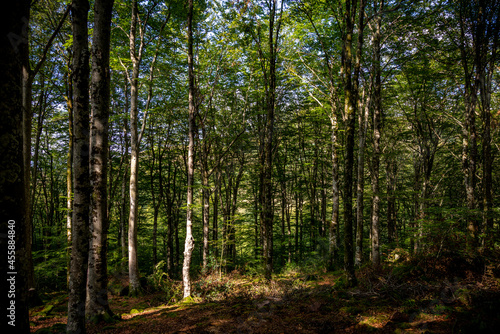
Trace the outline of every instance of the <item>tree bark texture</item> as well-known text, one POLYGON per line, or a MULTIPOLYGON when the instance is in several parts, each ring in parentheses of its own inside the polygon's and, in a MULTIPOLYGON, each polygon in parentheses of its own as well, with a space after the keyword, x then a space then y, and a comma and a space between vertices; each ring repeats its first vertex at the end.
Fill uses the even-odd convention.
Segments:
POLYGON ((139 73, 142 56, 142 39, 138 52, 136 49, 136 45, 138 13, 138 5, 136 0, 132 1, 132 12, 130 34, 129 38, 130 50, 130 57, 132 61, 132 76, 129 80, 130 86, 130 122, 131 144, 130 177, 129 189, 130 203, 129 219, 128 240, 129 283, 129 294, 133 296, 141 293, 141 287, 139 279, 139 273, 137 253, 138 208, 138 182, 139 152, 140 144, 138 128, 138 103, 139 73))
POLYGON ((99 318, 112 315, 108 302, 107 287, 108 280, 107 271, 107 242, 109 223, 107 208, 108 198, 107 184, 108 164, 108 142, 110 98, 110 71, 109 62, 111 27, 111 14, 114 0, 96 0, 94 4, 94 24, 92 50, 91 97, 92 124, 91 129, 90 176, 92 190, 91 201, 90 240, 88 272, 86 313, 88 318, 99 318))
POLYGON ((73 84, 74 90, 73 94, 74 128, 74 155, 73 160, 74 176, 73 180, 74 190, 72 242, 72 249, 69 288, 68 323, 67 328, 68 333, 85 333, 85 310, 89 241, 89 217, 90 199, 89 160, 89 71, 88 28, 88 20, 89 2, 85 0, 74 0, 72 4, 73 34, 73 84))
POLYGON ((192 253, 194 249, 194 238, 192 232, 193 197, 194 171, 194 151, 195 129, 195 93, 194 72, 193 49, 193 0, 188 0, 188 15, 187 19, 188 39, 188 70, 189 92, 188 97, 189 101, 188 120, 189 125, 188 134, 189 140, 188 149, 187 170, 188 174, 187 187, 187 200, 186 235, 184 251, 184 258, 182 270, 183 282, 183 298, 189 298, 191 295, 191 285, 190 268, 192 257, 192 253))
MULTIPOLYGON (((372 205, 371 228, 371 255, 372 265, 379 266, 381 261, 380 256, 380 201, 381 203, 379 181, 381 147, 380 149, 382 111, 381 70, 381 59, 380 55, 381 45, 381 18, 380 13, 375 19, 375 25, 372 38, 373 48, 375 80, 374 89, 373 131, 373 145, 372 168, 372 205)), ((383 2, 381 0, 378 12, 383 11, 383 2)))

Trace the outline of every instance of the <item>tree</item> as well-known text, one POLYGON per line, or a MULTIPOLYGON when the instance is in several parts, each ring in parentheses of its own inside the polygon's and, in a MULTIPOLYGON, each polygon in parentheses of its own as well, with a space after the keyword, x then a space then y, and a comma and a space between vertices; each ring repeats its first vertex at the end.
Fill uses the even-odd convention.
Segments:
POLYGON ((273 166, 273 145, 275 116, 276 100, 276 87, 277 83, 276 70, 276 66, 278 59, 278 51, 280 34, 282 22, 283 8, 284 1, 268 0, 266 6, 270 12, 267 13, 268 19, 268 27, 267 49, 262 40, 262 28, 259 22, 257 27, 257 31, 251 30, 253 40, 257 46, 259 58, 260 68, 264 77, 265 105, 266 112, 265 117, 262 139, 262 147, 260 159, 261 166, 260 173, 260 180, 261 194, 260 198, 261 214, 261 223, 263 235, 263 259, 264 275, 267 280, 271 279, 273 268, 273 200, 272 196, 273 192, 272 176, 273 166))
MULTIPOLYGON (((352 67, 352 63, 354 59, 352 51, 352 43, 357 7, 357 1, 351 1, 347 0, 344 15, 345 30, 342 37, 342 68, 344 76, 344 116, 346 119, 345 129, 346 135, 344 183, 344 257, 345 267, 350 285, 356 285, 356 279, 354 271, 353 246, 353 225, 352 196, 353 184, 352 177, 354 157, 354 149, 355 119, 356 115, 360 65, 357 60, 353 74, 352 67)), ((359 15, 357 52, 360 53, 356 56, 359 61, 362 47, 363 22, 365 1, 361 1, 359 15)))
POLYGON ((186 234, 184 252, 184 260, 182 269, 183 283, 183 297, 187 298, 191 296, 191 286, 190 269, 192 254, 194 247, 194 240, 192 232, 193 199, 194 171, 194 157, 195 125, 195 116, 196 112, 195 99, 194 65, 193 52, 193 0, 188 0, 187 30, 188 38, 188 83, 189 91, 188 100, 189 104, 188 115, 188 133, 189 141, 188 148, 187 171, 187 197, 186 234))
POLYGON ((380 162, 381 149, 380 146, 382 122, 382 109, 381 64, 381 32, 382 12, 384 8, 384 2, 383 0, 378 3, 376 11, 376 15, 373 31, 372 41, 373 53, 373 69, 375 78, 374 87, 373 130, 373 146, 372 169, 372 204, 371 227, 371 258, 373 266, 379 266, 381 261, 380 256, 380 201, 381 203, 379 184, 380 162))
POLYGON ((110 99, 110 76, 109 61, 111 26, 111 14, 114 0, 96 0, 94 6, 94 24, 92 49, 91 106, 92 118, 90 164, 91 165, 90 176, 92 190, 91 203, 91 218, 90 233, 91 233, 88 270, 87 296, 86 313, 88 318, 97 318, 112 315, 108 302, 107 277, 107 241, 109 225, 108 208, 108 193, 107 189, 108 179, 108 156, 109 150, 108 139, 110 99))
POLYGON ((2 65, 0 71, 0 88, 1 100, 0 113, 2 120, 0 127, 2 135, 2 144, 0 148, 2 168, 0 179, 0 196, 2 203, 0 211, 0 232, 7 237, 0 238, 0 248, 7 258, 1 261, 2 279, 1 288, 6 294, 1 305, 5 311, 14 308, 14 312, 8 311, 7 316, 3 321, 3 328, 20 333, 30 333, 27 293, 29 269, 27 252, 32 249, 27 245, 30 241, 27 235, 29 221, 24 206, 26 200, 23 155, 23 102, 23 76, 28 70, 24 61, 28 56, 28 30, 30 6, 30 1, 20 1, 13 4, 9 11, 5 11, 1 18, 1 37, 2 53, 0 57, 2 65), (9 295, 13 282, 16 288, 15 297, 9 295), (11 272, 18 272, 12 276, 11 272))
POLYGON ((72 245, 69 286, 68 323, 67 329, 68 333, 85 333, 85 311, 89 242, 90 194, 91 190, 89 176, 89 144, 90 140, 89 117, 89 75, 88 24, 89 1, 85 0, 74 0, 72 4, 73 36, 73 83, 74 151, 73 162, 74 174, 73 178, 74 190, 72 241, 72 245))

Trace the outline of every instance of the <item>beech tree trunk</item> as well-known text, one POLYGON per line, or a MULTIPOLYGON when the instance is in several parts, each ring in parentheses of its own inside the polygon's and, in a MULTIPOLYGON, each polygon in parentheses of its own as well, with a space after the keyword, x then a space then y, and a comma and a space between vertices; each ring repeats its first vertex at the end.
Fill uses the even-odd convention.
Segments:
MULTIPOLYGON (((348 284, 352 286, 357 284, 354 270, 353 229, 352 195, 353 191, 354 142, 356 109, 359 72, 359 64, 357 60, 353 76, 352 69, 352 62, 353 58, 352 49, 352 42, 354 27, 354 20, 356 16, 357 6, 357 1, 347 1, 346 5, 344 18, 345 24, 345 34, 343 37, 343 42, 342 67, 344 75, 344 111, 346 119, 346 125, 345 129, 346 133, 345 156, 344 185, 344 263, 347 274, 348 284)), ((361 3, 359 17, 360 17, 359 34, 362 34, 364 7, 364 0, 361 3)), ((358 42, 358 52, 361 52, 362 43, 358 42)))
MULTIPOLYGON (((129 143, 127 135, 128 129, 128 123, 125 118, 123 121, 123 143, 124 147, 123 151, 124 157, 124 170, 122 179, 121 190, 120 218, 120 233, 121 257, 121 261, 120 266, 123 273, 127 273, 127 240, 126 236, 127 226, 127 212, 126 210, 129 205, 127 202, 126 192, 127 184, 127 179, 128 174, 127 169, 130 169, 128 158, 129 143)), ((125 75, 125 83, 124 87, 125 99, 124 114, 129 113, 128 106, 128 81, 125 75)))
MULTIPOLYGON (((338 260, 339 238, 339 227, 340 205, 339 175, 338 154, 337 148, 339 144, 338 141, 338 123, 336 111, 334 107, 333 98, 331 98, 331 102, 332 108, 330 117, 331 119, 332 162, 332 217, 329 226, 329 269, 333 270, 337 264, 338 260)), ((297 236, 296 238, 296 245, 297 243, 297 236)))
POLYGON ((69 59, 68 61, 68 71, 66 85, 67 83, 67 95, 66 99, 68 112, 68 150, 66 168, 66 192, 67 196, 66 209, 67 207, 66 218, 67 254, 67 283, 69 287, 71 249, 72 237, 71 238, 72 228, 73 195, 73 164, 72 166, 73 158, 73 139, 74 135, 73 124, 73 90, 72 83, 71 64, 69 59))
POLYGON ((194 73, 193 50, 193 0, 188 0, 188 15, 187 19, 188 45, 188 70, 189 92, 188 98, 189 102, 188 119, 189 127, 188 134, 189 138, 187 166, 187 211, 186 234, 184 252, 184 258, 182 271, 183 281, 183 298, 189 298, 191 295, 191 285, 190 268, 193 249, 194 251, 194 240, 192 232, 192 216, 193 210, 192 206, 193 202, 194 153, 195 121, 195 92, 194 73))
POLYGON ((108 198, 107 180, 108 172, 108 156, 109 150, 108 143, 110 96, 110 71, 109 62, 111 27, 111 14, 114 0, 96 0, 94 4, 94 25, 92 47, 91 100, 92 123, 91 128, 90 177, 92 190, 91 203, 91 220, 90 231, 91 235, 89 255, 86 314, 88 318, 98 320, 103 317, 113 316, 108 302, 107 287, 108 280, 107 269, 107 242, 109 223, 107 208, 108 198))
POLYGON ((143 35, 140 34, 141 41, 139 46, 139 50, 136 50, 136 38, 138 15, 138 9, 137 0, 132 1, 132 12, 130 34, 129 38, 130 48, 130 57, 132 61, 132 77, 129 78, 131 99, 130 104, 130 121, 131 143, 130 178, 129 190, 130 202, 129 220, 128 241, 129 280, 129 294, 133 296, 141 293, 141 288, 139 278, 139 272, 137 254, 138 205, 138 178, 140 138, 138 130, 138 93, 140 64, 142 59, 143 41, 143 35))
POLYGON ((68 316, 67 329, 68 333, 85 333, 85 311, 89 240, 90 194, 89 161, 89 71, 88 28, 88 18, 89 4, 88 0, 73 0, 72 7, 73 31, 73 82, 74 92, 73 96, 74 126, 74 156, 73 160, 74 176, 74 197, 73 210, 72 249, 69 288, 68 316))

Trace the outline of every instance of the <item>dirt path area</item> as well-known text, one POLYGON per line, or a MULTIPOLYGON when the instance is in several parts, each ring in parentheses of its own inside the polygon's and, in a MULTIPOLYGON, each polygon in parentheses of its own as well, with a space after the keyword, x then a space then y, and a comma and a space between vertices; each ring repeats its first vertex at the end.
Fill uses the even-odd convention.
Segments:
MULTIPOLYGON (((304 279, 283 279, 263 288, 261 283, 253 283, 242 278, 232 281, 233 290, 206 298, 197 298, 189 302, 179 302, 173 305, 162 305, 164 295, 160 293, 151 294, 136 298, 110 296, 111 309, 122 319, 111 323, 89 324, 86 331, 91 334, 111 333, 137 334, 171 333, 377 333, 466 333, 477 328, 474 332, 495 333, 500 326, 498 311, 500 295, 489 294, 476 303, 473 296, 458 292, 459 288, 430 286, 413 287, 421 290, 420 297, 412 298, 401 286, 401 291, 381 291, 362 289, 338 289, 338 276, 322 275, 308 281, 304 279)), ((64 330, 66 300, 56 298, 51 310, 41 317, 42 309, 32 310, 32 332, 51 329, 44 333, 56 333, 64 330)))

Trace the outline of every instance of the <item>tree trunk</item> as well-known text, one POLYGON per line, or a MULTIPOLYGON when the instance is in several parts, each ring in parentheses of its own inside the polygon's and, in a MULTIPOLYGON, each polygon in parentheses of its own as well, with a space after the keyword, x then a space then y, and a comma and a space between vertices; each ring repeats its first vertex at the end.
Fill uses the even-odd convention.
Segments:
MULTIPOLYGON (((380 218, 380 197, 379 180, 380 160, 381 148, 380 150, 381 127, 382 108, 381 83, 380 33, 381 25, 381 16, 379 15, 375 19, 375 26, 372 39, 373 46, 375 79, 374 94, 373 127, 373 146, 372 169, 372 206, 371 229, 371 255, 372 265, 376 267, 380 265, 380 228, 379 224, 380 218)), ((381 1, 378 10, 379 14, 383 10, 383 1, 381 1)))
POLYGON ((338 144, 338 123, 336 110, 333 103, 333 96, 331 99, 331 104, 332 108, 330 117, 331 119, 332 163, 332 217, 329 226, 329 269, 333 270, 338 263, 339 237, 338 239, 340 206, 339 177, 339 173, 338 154, 337 150, 338 144))
POLYGON ((66 187, 67 201, 66 206, 67 210, 66 215, 67 255, 67 284, 69 286, 71 249, 71 240, 72 222, 73 200, 73 164, 72 166, 73 158, 73 112, 73 93, 71 67, 70 63, 68 60, 67 89, 67 97, 66 99, 68 111, 68 150, 66 168, 66 187))
MULTIPOLYGON (((262 223, 263 229, 263 245, 264 267, 264 275, 267 280, 271 279, 273 267, 273 200, 272 196, 273 142, 276 96, 276 67, 278 47, 278 40, 281 24, 281 19, 276 20, 278 16, 277 5, 277 0, 269 0, 268 5, 270 12, 269 16, 268 53, 267 66, 264 65, 266 62, 264 58, 262 46, 260 46, 261 62, 263 70, 266 69, 265 77, 266 103, 267 114, 266 115, 264 134, 264 157, 262 173, 263 188, 262 197, 262 203, 263 219, 262 223)), ((283 10, 281 8, 280 19, 283 10)))
MULTIPOLYGON (((123 273, 127 273, 127 240, 126 236, 127 226, 126 215, 127 204, 126 190, 127 182, 127 178, 129 166, 127 156, 128 158, 129 142, 127 137, 128 127, 127 119, 123 119, 123 142, 124 148, 123 152, 125 161, 121 187, 121 195, 120 218, 120 234, 121 256, 121 261, 120 266, 123 273)), ((124 89, 125 95, 124 97, 125 101, 124 114, 126 115, 128 112, 128 82, 125 75, 125 82, 124 89)))
POLYGON ((191 285, 190 268, 193 249, 194 251, 194 240, 192 232, 193 197, 194 173, 194 154, 195 120, 195 93, 194 72, 193 49, 193 0, 188 0, 188 16, 187 20, 188 44, 188 58, 189 104, 188 116, 189 128, 188 160, 187 165, 187 194, 186 235, 184 253, 184 259, 182 271, 183 277, 183 298, 189 298, 191 295, 191 285))
MULTIPOLYGON (((353 185, 354 143, 356 107, 359 69, 357 65, 352 76, 352 42, 354 27, 354 21, 356 14, 357 1, 346 1, 345 19, 346 29, 343 38, 343 44, 342 67, 344 75, 344 111, 346 119, 345 169, 344 174, 344 261, 349 285, 353 286, 357 284, 354 270, 353 247, 353 222, 352 201, 353 185)), ((362 23, 362 18, 364 14, 364 1, 361 2, 360 20, 362 23)), ((358 52, 360 52, 361 45, 358 45, 358 52)))
POLYGON ((0 232, 3 236, 0 240, 0 249, 5 258, 1 262, 0 269, 2 273, 0 287, 4 294, 1 305, 6 315, 6 319, 2 321, 2 327, 11 332, 22 333, 30 333, 28 302, 28 283, 29 267, 28 242, 27 233, 31 230, 27 227, 28 219, 24 204, 30 200, 26 198, 23 153, 23 132, 22 77, 26 64, 22 62, 28 55, 28 32, 30 1, 19 1, 11 3, 10 9, 2 12, 1 16, 2 26, 0 31, 2 51, 0 55, 1 64, 0 71, 0 119, 0 132, 2 136, 2 144, 0 148, 0 161, 2 168, 2 177, 0 177, 0 232), (9 292, 15 284, 15 297, 9 292))
POLYGON ((85 311, 89 242, 90 193, 89 166, 89 77, 88 22, 89 1, 85 0, 73 0, 72 7, 73 29, 73 74, 74 92, 73 96, 74 126, 74 157, 73 161, 74 175, 74 195, 71 264, 70 272, 67 333, 85 333, 85 311))
POLYGON ((214 207, 213 209, 212 238, 213 252, 213 256, 216 260, 219 256, 218 249, 218 222, 218 213, 219 205, 218 207, 219 199, 218 201, 220 186, 220 172, 218 166, 215 172, 215 185, 214 194, 212 202, 214 207))
POLYGON ((142 57, 142 35, 141 38, 141 44, 138 53, 136 49, 136 33, 138 17, 138 8, 137 1, 134 0, 132 4, 132 13, 130 33, 130 57, 133 65, 132 76, 129 81, 131 93, 130 112, 131 151, 130 172, 130 189, 129 193, 130 199, 128 242, 129 280, 129 294, 133 296, 141 293, 141 288, 139 278, 139 272, 137 254, 137 240, 138 218, 138 179, 139 155, 140 143, 138 129, 138 94, 140 65, 142 57))
POLYGON ((91 138, 90 177, 92 190, 91 203, 91 222, 90 231, 91 235, 89 256, 88 273, 86 315, 90 319, 97 321, 108 316, 113 316, 108 302, 107 287, 108 280, 107 269, 107 241, 109 225, 108 212, 108 193, 107 189, 108 159, 109 148, 108 144, 110 97, 110 73, 109 62, 111 27, 111 14, 114 0, 96 0, 94 4, 94 24, 92 48, 91 107, 92 117, 91 138))

